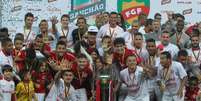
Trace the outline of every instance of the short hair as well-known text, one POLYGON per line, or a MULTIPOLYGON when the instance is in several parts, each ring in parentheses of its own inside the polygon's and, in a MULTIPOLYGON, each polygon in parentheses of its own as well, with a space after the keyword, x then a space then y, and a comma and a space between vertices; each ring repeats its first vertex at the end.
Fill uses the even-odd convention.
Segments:
POLYGON ((146 39, 146 43, 152 42, 155 43, 155 40, 152 38, 148 38, 150 39, 146 39))
POLYGON ((105 35, 104 37, 103 35, 102 42, 106 39, 111 39, 111 36, 107 35, 105 35))
POLYGON ((192 40, 193 37, 198 37, 199 39, 199 34, 192 34, 190 38, 192 40))
POLYGON ((64 14, 61 16, 61 20, 65 17, 69 19, 70 19, 70 16, 68 14, 64 14))
POLYGON ((12 43, 12 40, 9 38, 4 38, 1 42, 2 46, 5 47, 9 41, 10 42, 12 43))
POLYGON ((26 18, 29 17, 33 17, 34 19, 34 15, 30 12, 29 12, 25 14, 24 20, 28 19, 26 18))
POLYGON ((161 14, 160 13, 156 13, 154 16, 154 18, 155 20, 157 16, 161 16, 161 14))
POLYGON ((155 19, 154 18, 153 23, 156 22, 160 23, 160 21, 155 19))
POLYGON ((113 43, 114 45, 121 44, 125 45, 125 41, 124 38, 120 37, 118 38, 116 38, 113 43))
POLYGON ((24 40, 24 35, 21 33, 17 33, 15 36, 16 39, 18 37, 24 40))
POLYGON ((145 22, 145 26, 152 25, 153 21, 153 19, 147 19, 145 22))
POLYGON ((137 33, 136 31, 135 36, 141 36, 143 39, 143 37, 142 33, 138 32, 137 33))
POLYGON ((39 28, 40 27, 42 22, 44 22, 48 23, 48 21, 44 19, 42 19, 39 24, 39 28))
POLYGON ((66 47, 67 46, 65 42, 63 41, 58 41, 56 45, 57 48, 59 44, 60 45, 64 45, 66 47))
POLYGON ((7 64, 3 66, 2 69, 2 73, 6 72, 4 71, 7 70, 12 71, 13 69, 11 68, 13 67, 7 64))
POLYGON ((60 41, 63 37, 64 38, 66 39, 66 36, 60 36, 59 39, 60 41))
POLYGON ((192 30, 192 34, 194 35, 198 35, 199 37, 200 33, 199 30, 195 28, 192 30))
POLYGON ((137 61, 137 56, 134 54, 130 54, 126 57, 125 61, 126 59, 126 63, 128 58, 133 56, 134 57, 136 58, 136 63, 137 61))
POLYGON ((110 13, 108 12, 103 12, 103 14, 107 14, 109 17, 110 13))
POLYGON ((180 17, 181 18, 184 20, 185 20, 185 18, 182 14, 178 13, 176 14, 176 18, 180 17))
POLYGON ((38 34, 35 38, 35 39, 39 38, 43 38, 42 34, 38 34))
POLYGON ((78 17, 77 21, 77 25, 79 20, 84 20, 85 24, 87 23, 86 18, 84 17, 78 17))
POLYGON ((17 40, 19 40, 23 42, 24 42, 24 38, 20 37, 16 37, 14 38, 14 42, 15 44, 17 40))
POLYGON ((163 30, 162 33, 169 33, 169 31, 165 30, 163 30))
POLYGON ((162 36, 165 32, 166 33, 170 36, 171 36, 171 33, 169 31, 165 30, 163 30, 162 32, 162 36))
POLYGON ((188 56, 188 52, 185 50, 183 49, 178 52, 178 57, 182 56, 186 56, 184 57, 188 56))
POLYGON ((167 59, 172 59, 172 58, 171 54, 167 51, 165 51, 161 53, 161 55, 165 55, 167 59))
POLYGON ((67 69, 69 70, 65 70, 61 71, 61 76, 65 75, 64 74, 64 73, 69 72, 71 72, 73 75, 73 73, 72 69, 67 69))
POLYGON ((0 33, 3 32, 7 33, 8 35, 8 28, 4 27, 2 28, 0 28, 0 33))
POLYGON ((76 56, 78 58, 86 58, 87 60, 87 56, 84 54, 81 53, 76 56))

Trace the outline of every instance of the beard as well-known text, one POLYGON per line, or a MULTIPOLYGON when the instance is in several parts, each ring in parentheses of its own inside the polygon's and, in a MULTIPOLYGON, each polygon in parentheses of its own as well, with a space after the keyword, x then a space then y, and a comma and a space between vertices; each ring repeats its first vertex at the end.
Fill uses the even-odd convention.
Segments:
POLYGON ((166 46, 170 43, 167 41, 162 41, 162 43, 165 47, 166 46))
POLYGON ((197 44, 192 44, 192 47, 195 48, 199 48, 199 43, 195 43, 197 44))

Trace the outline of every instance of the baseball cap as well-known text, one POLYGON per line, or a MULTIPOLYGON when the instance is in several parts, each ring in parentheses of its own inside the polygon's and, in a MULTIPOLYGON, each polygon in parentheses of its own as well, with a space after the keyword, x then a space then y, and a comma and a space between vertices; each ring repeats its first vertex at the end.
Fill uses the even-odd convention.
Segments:
POLYGON ((95 26, 92 26, 88 27, 88 32, 96 32, 97 33, 98 32, 98 28, 95 26))

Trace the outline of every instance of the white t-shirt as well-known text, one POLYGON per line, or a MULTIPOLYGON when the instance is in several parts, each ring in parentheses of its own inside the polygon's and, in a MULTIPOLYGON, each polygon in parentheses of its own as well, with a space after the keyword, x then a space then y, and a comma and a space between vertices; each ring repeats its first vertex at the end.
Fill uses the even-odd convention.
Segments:
MULTIPOLYGON (((46 101, 64 101, 61 99, 65 97, 64 93, 65 94, 64 90, 65 92, 65 89, 64 83, 63 79, 61 79, 58 81, 58 85, 53 84, 53 85, 50 90, 47 97, 46 96, 46 101)), ((72 94, 75 90, 73 86, 71 85, 70 84, 69 92, 69 96, 70 98, 72 94)), ((68 90, 67 86, 66 89, 67 90, 68 90)))
MULTIPOLYGON (((125 40, 125 42, 128 48, 132 47, 132 46, 134 39, 135 35, 131 34, 131 33, 127 31, 125 32, 124 32, 123 36, 125 40)), ((145 42, 145 38, 144 34, 142 34, 143 36, 143 42, 145 42)))
MULTIPOLYGON (((160 63, 160 57, 155 56, 153 57, 154 67, 158 67, 160 63)), ((148 52, 147 50, 143 58, 145 62, 146 61, 150 61, 150 56, 148 52)))
MULTIPOLYGON (((184 32, 182 32, 180 37, 178 38, 180 39, 177 39, 177 35, 176 32, 173 36, 169 37, 172 39, 170 39, 171 43, 177 45, 177 40, 179 40, 179 43, 178 43, 181 48, 186 48, 186 47, 190 40, 190 37, 184 32)), ((178 32, 177 31, 177 33, 178 33, 178 32)))
POLYGON ((113 40, 118 37, 123 37, 124 36, 123 33, 124 35, 124 30, 120 27, 118 25, 114 28, 111 28, 109 24, 104 24, 106 25, 102 26, 97 34, 96 39, 98 49, 101 45, 102 38, 107 35, 112 37, 112 41, 113 40))
POLYGON ((170 67, 171 71, 170 74, 170 78, 166 80, 164 80, 164 69, 160 64, 158 71, 158 80, 162 81, 165 84, 166 88, 163 94, 166 95, 172 95, 172 96, 176 95, 177 92, 179 88, 181 82, 179 81, 182 79, 187 76, 187 74, 184 68, 181 63, 174 61, 172 61, 172 63, 170 67))
POLYGON ((3 79, 1 80, 0 81, 0 101, 11 101, 12 94, 14 93, 15 89, 15 85, 13 81, 8 81, 4 79, 3 79))
POLYGON ((70 24, 68 26, 68 30, 62 30, 61 26, 57 27, 58 29, 57 28, 58 32, 57 35, 57 40, 60 36, 64 36, 64 34, 67 38, 68 43, 67 41, 68 45, 68 46, 72 46, 73 42, 73 39, 72 34, 73 30, 77 28, 77 26, 74 26, 70 24))
MULTIPOLYGON (((201 64, 201 49, 197 50, 194 50, 193 52, 192 48, 191 48, 187 50, 188 54, 190 57, 193 63, 197 64, 201 64)), ((201 47, 200 46, 200 48, 201 48, 201 47)))
POLYGON ((17 29, 16 33, 11 34, 10 37, 14 42, 15 35, 18 33, 22 33, 24 36, 25 45, 26 44, 28 44, 34 41, 35 37, 39 34, 39 28, 34 26, 32 26, 31 30, 27 29, 23 28, 25 27, 19 27, 21 28, 17 29))
POLYGON ((134 35, 127 31, 125 32, 124 33, 124 37, 126 45, 128 48, 131 47, 134 39, 134 35))
POLYGON ((9 65, 13 67, 13 59, 11 55, 10 56, 6 56, 3 52, 4 51, 0 50, 0 73, 2 73, 2 66, 7 65, 9 65))
MULTIPOLYGON (((153 67, 156 71, 157 72, 160 62, 160 57, 155 56, 151 57, 149 57, 149 53, 148 52, 144 58, 143 58, 145 62, 145 63, 149 63, 153 65, 152 69, 153 67), (152 62, 154 63, 151 63, 152 62)), ((149 88, 149 91, 153 91, 156 87, 157 86, 156 82, 157 76, 153 77, 151 77, 151 78, 147 80, 146 85, 147 83, 147 88, 149 88)))
POLYGON ((129 96, 133 98, 137 98, 136 99, 141 97, 147 94, 148 94, 148 92, 145 86, 145 84, 142 79, 143 72, 143 68, 139 66, 137 66, 135 73, 129 75, 129 73, 128 68, 125 69, 120 72, 120 79, 124 86, 126 85, 126 88, 123 89, 127 89, 128 95, 126 96, 129 96), (135 77, 130 77, 133 76, 135 77))
POLYGON ((142 48, 138 49, 133 46, 128 47, 128 49, 135 50, 138 56, 141 58, 145 57, 147 55, 147 51, 145 45, 143 44, 142 48))
MULTIPOLYGON (((48 37, 49 45, 51 48, 51 50, 55 50, 56 48, 57 40, 56 35, 49 32, 48 33, 48 37), (50 41, 49 38, 51 37, 53 40, 50 41)), ((40 31, 39 34, 42 34, 40 31)))

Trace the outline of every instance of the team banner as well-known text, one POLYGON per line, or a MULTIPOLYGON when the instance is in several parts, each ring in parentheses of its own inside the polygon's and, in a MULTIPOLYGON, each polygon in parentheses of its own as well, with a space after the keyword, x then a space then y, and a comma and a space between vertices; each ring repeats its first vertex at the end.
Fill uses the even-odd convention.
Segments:
MULTIPOLYGON (((105 5, 105 1, 103 0, 104 1, 100 1, 93 4, 89 5, 85 7, 79 8, 75 10, 69 12, 70 17, 71 21, 77 18, 75 17, 80 14, 84 15, 86 17, 97 14, 98 13, 105 11, 105 7, 106 9, 105 5)), ((90 1, 88 0, 83 0, 86 1, 90 1)), ((82 5, 84 4, 78 3, 82 5)))
POLYGON ((118 13, 119 11, 123 16, 129 26, 132 22, 132 21, 138 18, 139 14, 143 12, 144 14, 149 15, 150 5, 150 0, 119 0, 117 4, 118 9, 118 13))

